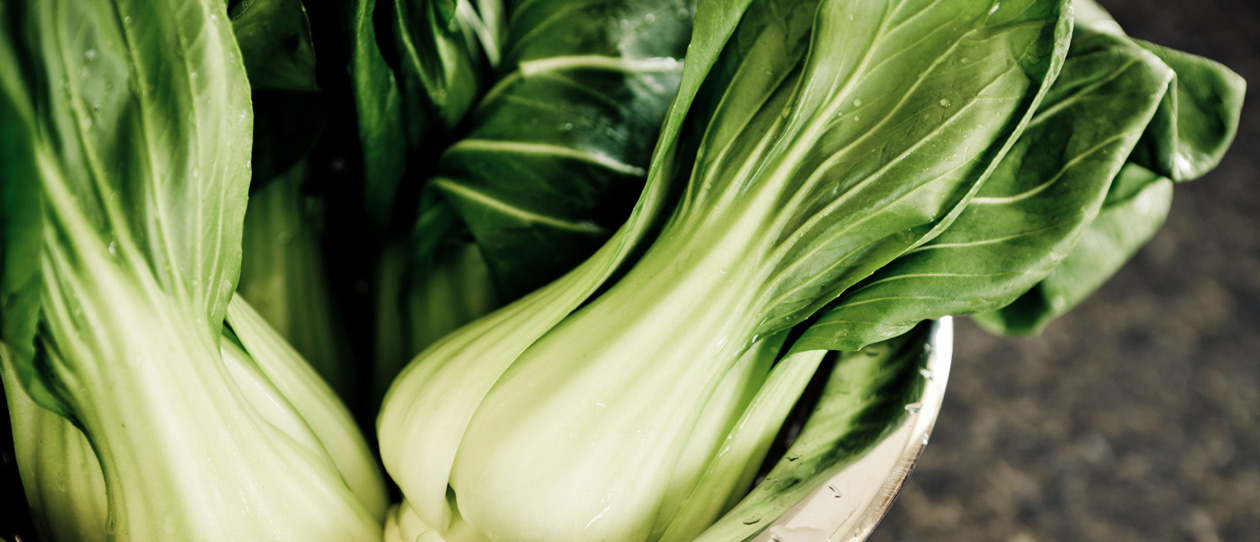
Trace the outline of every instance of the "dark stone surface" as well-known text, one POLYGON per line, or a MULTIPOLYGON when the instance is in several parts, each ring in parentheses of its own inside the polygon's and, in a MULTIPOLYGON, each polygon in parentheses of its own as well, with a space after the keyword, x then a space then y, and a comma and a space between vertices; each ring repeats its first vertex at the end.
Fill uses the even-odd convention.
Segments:
MULTIPOLYGON (((921 462, 896 505, 870 540, 874 542, 964 541, 1203 541, 1260 541, 1260 106, 1252 89, 1236 143, 1219 168, 1201 180, 1177 187, 1170 219, 1154 240, 1104 288, 1037 338, 992 338, 967 321, 960 321, 949 387, 936 430, 921 462)), ((1176 2, 1169 0, 1103 0, 1130 35, 1222 61, 1260 88, 1260 2, 1176 2)))

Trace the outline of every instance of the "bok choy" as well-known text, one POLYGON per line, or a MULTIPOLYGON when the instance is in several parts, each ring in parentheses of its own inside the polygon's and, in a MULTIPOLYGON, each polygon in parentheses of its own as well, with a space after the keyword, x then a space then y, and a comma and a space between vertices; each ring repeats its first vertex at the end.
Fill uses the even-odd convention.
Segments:
POLYGON ((786 409, 765 406, 770 399, 791 405, 827 350, 854 351, 902 335, 926 319, 999 310, 1045 282, 1092 228, 1107 220, 1108 204, 1148 183, 1132 163, 1175 163, 1187 131, 1208 149, 1219 149, 1234 135, 1231 123, 1201 120, 1236 118, 1243 84, 1227 69, 1201 60, 1185 62, 1214 76, 1197 76, 1196 107, 1169 108, 1177 99, 1179 66, 1137 41, 1075 23, 1067 6, 1052 2, 766 2, 700 4, 681 86, 657 143, 644 192, 628 223, 594 256, 558 281, 444 338, 415 359, 393 384, 378 421, 382 458, 408 503, 396 516, 400 531, 441 533, 449 540, 690 540, 710 528, 737 531, 721 514, 751 509, 780 514, 794 483, 813 479, 851 455, 825 452, 827 437, 815 440, 814 473, 793 474, 740 502, 786 409), (1183 108, 1194 120, 1165 129, 1183 108), (764 412, 777 423, 743 424, 764 412))
POLYGON ((404 371, 386 399, 378 424, 384 463, 421 521, 442 532, 457 513, 489 538, 645 540, 667 531, 685 540, 708 524, 671 525, 684 497, 707 488, 696 483, 760 385, 758 357, 776 358, 785 334, 854 283, 945 227, 1009 148, 1062 63, 1071 21, 1056 3, 1003 3, 1000 8, 968 2, 915 6, 822 2, 756 2, 740 20, 737 5, 701 4, 682 83, 655 154, 645 194, 627 225, 597 254, 572 273, 432 346, 404 371), (675 174, 690 177, 672 215, 647 249, 613 284, 603 283, 640 240, 675 174))
POLYGON ((4 183, 4 377, 20 448, 62 450, 69 461, 26 461, 22 467, 32 502, 44 503, 46 536, 64 539, 181 540, 214 539, 371 540, 379 537, 385 501, 382 481, 357 427, 326 384, 242 302, 232 300, 240 263, 240 241, 249 177, 252 118, 246 73, 222 2, 145 3, 98 0, 7 4, 0 12, 0 56, 4 183), (76 485, 45 484, 69 477, 76 485), (69 510, 77 520, 58 519, 69 510))

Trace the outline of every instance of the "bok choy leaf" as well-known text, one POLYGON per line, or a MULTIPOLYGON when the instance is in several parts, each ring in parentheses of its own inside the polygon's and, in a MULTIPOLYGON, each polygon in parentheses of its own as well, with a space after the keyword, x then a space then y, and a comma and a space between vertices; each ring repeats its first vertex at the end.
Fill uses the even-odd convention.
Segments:
POLYGON ((378 3, 374 0, 357 0, 351 4, 349 35, 352 39, 351 70, 365 172, 364 205, 378 229, 391 225, 405 175, 418 184, 429 172, 409 157, 430 152, 461 120, 484 89, 491 70, 498 62, 504 12, 501 0, 397 0, 378 3))
POLYGON ((502 65, 504 73, 471 113, 469 134, 450 145, 442 155, 438 176, 431 181, 453 207, 474 236, 504 299, 515 299, 564 273, 596 250, 624 220, 641 189, 654 139, 643 135, 655 134, 678 85, 682 56, 690 36, 692 2, 685 0, 634 2, 604 0, 575 6, 567 2, 531 2, 513 10, 502 65), (567 33, 565 40, 554 39, 557 32, 567 33))
POLYGON ((1216 62, 1125 37, 1119 26, 1098 5, 1085 0, 1089 17, 1078 20, 1078 32, 1105 31, 1153 53, 1174 75, 1162 96, 1157 111, 1108 192, 1097 217, 1086 227, 1081 239, 1047 277, 1004 309, 977 315, 975 320, 989 331, 1012 334, 1035 333, 1085 299, 1123 266, 1161 227, 1171 207, 1172 183, 1193 180, 1216 166, 1236 134, 1246 83, 1240 76, 1216 62))
POLYGON ((327 121, 324 100, 316 80, 314 45, 305 8, 299 0, 242 0, 230 10, 234 34, 238 43, 250 82, 251 95, 255 110, 253 147, 251 155, 253 186, 255 190, 291 167, 315 142, 327 121))
MULTIPOLYGON (((697 542, 717 542, 731 540, 750 540, 805 497, 844 469, 850 467, 911 415, 929 378, 937 378, 926 369, 934 348, 943 348, 948 356, 948 345, 941 342, 942 322, 927 322, 899 337, 869 346, 859 351, 831 353, 827 360, 823 390, 796 438, 762 481, 726 513, 693 539, 697 542)), ((841 494, 849 488, 831 487, 830 491, 838 502, 858 496, 841 494)))
POLYGON ((851 350, 902 334, 922 320, 995 310, 1009 304, 1052 272, 1070 252, 1098 214, 1112 181, 1119 173, 1157 109, 1174 75, 1156 56, 1122 38, 1077 27, 1065 65, 1032 121, 989 179, 950 228, 926 244, 909 251, 844 294, 831 310, 807 331, 797 347, 851 350))

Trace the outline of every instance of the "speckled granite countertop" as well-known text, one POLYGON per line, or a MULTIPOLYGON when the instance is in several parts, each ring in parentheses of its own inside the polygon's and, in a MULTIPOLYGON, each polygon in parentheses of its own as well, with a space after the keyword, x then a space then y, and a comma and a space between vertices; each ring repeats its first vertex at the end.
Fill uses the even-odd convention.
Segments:
POLYGON ((964 541, 1141 541, 1260 542, 1260 98, 1260 1, 1101 0, 1131 35, 1221 61, 1252 82, 1237 140, 1219 169, 1197 182, 1178 187, 1167 225, 1141 253, 1095 296, 1033 339, 995 339, 960 318, 949 387, 935 432, 916 472, 871 542, 964 541))

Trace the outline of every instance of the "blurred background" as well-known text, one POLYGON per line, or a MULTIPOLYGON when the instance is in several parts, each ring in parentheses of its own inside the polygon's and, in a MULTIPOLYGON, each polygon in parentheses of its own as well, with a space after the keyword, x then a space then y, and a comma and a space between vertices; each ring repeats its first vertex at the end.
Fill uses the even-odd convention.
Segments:
POLYGON ((1151 243, 1094 296, 1036 337, 1016 339, 991 337, 966 320, 959 318, 952 372, 938 423, 918 468, 870 542, 969 541, 1030 542, 1059 541, 1260 541, 1260 98, 1260 3, 1254 0, 1183 2, 1168 0, 1099 0, 1132 36, 1217 60, 1238 72, 1251 83, 1237 139, 1219 169, 1195 182, 1177 187, 1170 218, 1151 243))

